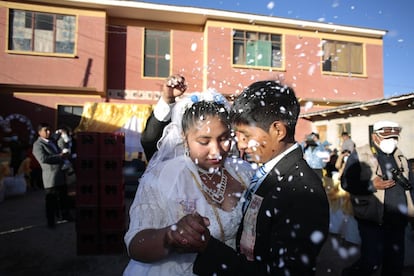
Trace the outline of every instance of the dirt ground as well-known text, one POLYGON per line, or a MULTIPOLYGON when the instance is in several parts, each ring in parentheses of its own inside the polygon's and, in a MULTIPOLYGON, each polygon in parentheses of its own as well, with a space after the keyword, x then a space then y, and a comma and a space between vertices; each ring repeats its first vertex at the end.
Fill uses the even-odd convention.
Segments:
MULTIPOLYGON (((121 275, 129 259, 124 251, 116 254, 82 255, 77 255, 77 234, 74 222, 61 222, 53 229, 49 229, 46 225, 44 210, 44 194, 42 190, 28 191, 25 195, 6 199, 0 203, 0 276, 46 275, 61 276, 67 275, 86 276, 96 275, 103 276, 121 275)), ((323 276, 328 275, 335 276, 340 275, 342 268, 352 263, 358 256, 358 246, 344 243, 338 237, 330 236, 320 255, 316 276, 323 276)), ((414 267, 407 267, 404 276, 414 275, 414 267)), ((128 210, 131 199, 127 199, 126 213, 128 210)), ((414 230, 412 236, 414 241, 414 230)))

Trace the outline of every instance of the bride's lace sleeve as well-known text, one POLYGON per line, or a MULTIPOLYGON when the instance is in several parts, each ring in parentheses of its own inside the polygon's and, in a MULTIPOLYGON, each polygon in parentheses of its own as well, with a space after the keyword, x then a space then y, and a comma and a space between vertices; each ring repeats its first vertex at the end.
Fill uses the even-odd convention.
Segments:
POLYGON ((141 230, 151 228, 161 228, 168 225, 166 212, 167 208, 163 205, 165 201, 161 197, 159 190, 159 186, 150 182, 158 181, 154 178, 152 179, 147 174, 139 184, 138 189, 130 209, 129 214, 130 219, 129 228, 125 236, 125 242, 128 246, 133 237, 141 230))

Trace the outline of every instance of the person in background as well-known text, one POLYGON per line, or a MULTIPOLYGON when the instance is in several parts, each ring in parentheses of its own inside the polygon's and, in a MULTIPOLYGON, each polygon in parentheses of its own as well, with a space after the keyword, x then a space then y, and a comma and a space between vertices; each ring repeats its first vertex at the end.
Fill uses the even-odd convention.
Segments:
POLYGON ((338 157, 335 163, 335 167, 338 171, 338 178, 340 179, 341 176, 345 167, 346 162, 348 159, 351 152, 347 150, 343 150, 338 156, 338 157))
POLYGON ((194 273, 200 275, 314 275, 317 257, 328 235, 329 223, 329 205, 321 180, 314 172, 303 158, 301 146, 294 139, 296 125, 301 107, 292 88, 282 85, 277 81, 256 81, 248 87, 236 98, 232 108, 232 122, 236 132, 238 149, 252 156, 257 164, 263 164, 256 172, 245 198, 243 219, 239 227, 237 237, 237 249, 227 246, 214 236, 205 236, 206 243, 198 249, 199 253, 194 264, 194 273))
POLYGON ((354 151, 355 147, 355 144, 351 139, 348 133, 349 132, 342 132, 341 137, 342 139, 341 150, 336 162, 335 161, 335 166, 339 173, 338 176, 340 178, 342 174, 345 167, 346 162, 350 154, 354 151))
POLYGON ((307 136, 305 142, 303 149, 304 154, 304 158, 317 175, 322 179, 323 177, 323 169, 325 168, 326 164, 329 160, 329 152, 326 150, 324 145, 320 142, 319 138, 319 134, 313 132, 307 136))
POLYGON ((17 175, 18 171, 19 168, 24 159, 26 158, 25 153, 25 149, 17 134, 11 134, 13 135, 9 138, 10 140, 9 145, 11 154, 10 163, 10 165, 13 171, 13 175, 17 175))
POLYGON ((350 153, 354 150, 355 146, 354 140, 353 142, 351 139, 349 133, 344 131, 341 135, 342 140, 341 149, 341 153, 343 153, 346 151, 350 153))
POLYGON ((32 145, 31 147, 29 147, 26 154, 30 159, 31 160, 30 165, 31 170, 30 175, 30 186, 31 188, 36 190, 40 189, 44 189, 43 181, 42 176, 42 170, 40 165, 36 158, 34 157, 32 149, 32 145))
POLYGON ((173 75, 168 78, 163 86, 163 90, 161 96, 149 118, 147 119, 146 126, 142 134, 141 139, 141 144, 143 147, 145 155, 147 161, 149 161, 153 155, 157 150, 157 141, 161 138, 164 128, 170 123, 171 119, 171 111, 175 104, 176 98, 181 96, 187 89, 187 85, 184 77, 180 75, 173 75))
POLYGON ((72 156, 72 141, 71 134, 69 128, 65 127, 62 127, 56 131, 57 135, 56 143, 59 148, 61 152, 67 154, 69 158, 64 160, 64 164, 62 166, 62 170, 72 170, 73 172, 73 168, 71 160, 70 160, 72 156))
POLYGON ((234 249, 237 228, 242 216, 242 203, 241 198, 253 173, 251 165, 244 160, 227 156, 231 145, 231 127, 228 115, 229 105, 221 94, 210 90, 199 93, 193 93, 178 100, 172 111, 171 123, 166 126, 158 143, 159 148, 151 158, 145 171, 130 209, 130 225, 124 239, 131 259, 124 271, 124 275, 193 275, 192 268, 196 255, 189 245, 202 245, 210 234, 234 249), (194 230, 184 222, 198 218, 193 225, 200 226, 194 230), (199 214, 210 219, 204 221, 199 214))
POLYGON ((32 151, 34 156, 41 166, 42 172, 43 183, 46 195, 45 200, 47 223, 50 228, 54 228, 56 223, 56 216, 62 216, 63 219, 69 221, 73 220, 70 214, 69 201, 67 187, 64 177, 64 173, 61 169, 61 167, 67 157, 67 153, 62 153, 52 139, 50 139, 51 133, 50 125, 46 123, 40 123, 37 129, 39 137, 34 143, 32 151))
POLYGON ((326 164, 325 168, 326 172, 326 176, 332 178, 333 174, 338 172, 338 170, 335 165, 338 158, 338 151, 335 147, 330 153, 329 161, 326 164))
POLYGON ((351 201, 354 215, 358 223, 359 234, 361 238, 360 257, 353 265, 345 269, 342 275, 373 275, 377 270, 381 270, 381 275, 401 275, 404 263, 405 245, 405 232, 408 221, 408 216, 414 216, 414 210, 409 209, 413 204, 414 192, 412 187, 414 183, 413 172, 409 166, 406 158, 398 147, 399 136, 402 129, 397 122, 387 121, 378 121, 373 126, 373 131, 371 135, 372 147, 368 145, 356 148, 348 157, 341 179, 341 186, 351 194, 351 201))

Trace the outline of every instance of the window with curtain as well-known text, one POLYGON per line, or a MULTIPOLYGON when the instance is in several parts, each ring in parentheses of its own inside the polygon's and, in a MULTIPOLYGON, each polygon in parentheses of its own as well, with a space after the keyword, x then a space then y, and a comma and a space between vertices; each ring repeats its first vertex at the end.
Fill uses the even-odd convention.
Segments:
POLYGON ((75 42, 76 16, 70 15, 57 14, 29 11, 13 9, 9 9, 9 37, 8 50, 14 51, 27 52, 69 54, 75 54, 75 42))
POLYGON ((281 35, 276 34, 237 30, 233 30, 233 64, 236 65, 257 66, 262 67, 271 67, 282 68, 282 52, 281 35))
POLYGON ((170 31, 153 30, 145 29, 144 55, 144 76, 149 77, 168 77, 170 74, 170 31))
POLYGON ((350 73, 355 74, 363 74, 363 45, 359 43, 345 42, 341 41, 325 40, 323 44, 322 69, 325 73, 326 72, 350 73))

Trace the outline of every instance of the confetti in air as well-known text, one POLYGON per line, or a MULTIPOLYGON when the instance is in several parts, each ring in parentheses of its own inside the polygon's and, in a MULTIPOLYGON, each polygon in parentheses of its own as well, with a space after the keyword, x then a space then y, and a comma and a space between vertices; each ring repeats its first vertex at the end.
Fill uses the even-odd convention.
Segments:
POLYGON ((267 4, 267 8, 270 10, 273 9, 275 5, 273 1, 271 1, 267 4))
POLYGON ((310 237, 313 243, 318 244, 324 239, 324 236, 322 232, 318 231, 314 231, 311 235, 311 237, 310 237))
POLYGON ((306 101, 305 108, 306 111, 312 108, 313 106, 313 102, 312 101, 308 101, 307 103, 306 101))

